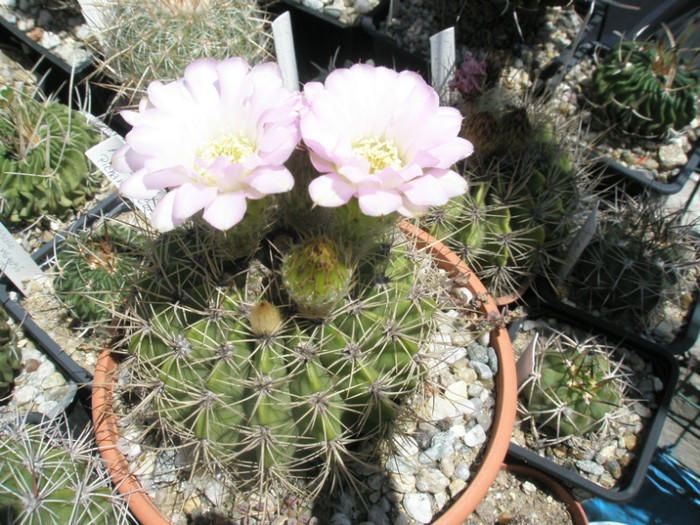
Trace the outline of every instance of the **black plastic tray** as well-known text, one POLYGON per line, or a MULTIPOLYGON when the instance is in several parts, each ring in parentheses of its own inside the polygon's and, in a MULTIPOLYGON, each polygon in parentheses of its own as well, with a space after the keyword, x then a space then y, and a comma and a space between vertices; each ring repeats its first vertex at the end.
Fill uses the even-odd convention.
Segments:
MULTIPOLYGON (((91 389, 92 375, 73 361, 64 351, 25 311, 19 304, 11 299, 9 291, 14 289, 13 285, 3 276, 0 280, 0 303, 10 316, 22 327, 25 332, 54 363, 65 377, 79 385, 83 391, 91 389)), ((52 258, 61 248, 61 243, 70 235, 86 228, 103 217, 114 214, 127 207, 116 191, 83 215, 67 229, 56 236, 33 253, 31 257, 41 268, 47 266, 52 258)))
MULTIPOLYGON (((655 374, 663 381, 664 387, 658 398, 658 408, 644 437, 644 443, 637 447, 634 463, 626 468, 627 472, 616 487, 607 489, 583 477, 578 474, 539 455, 533 451, 510 442, 508 449, 508 455, 545 472, 573 490, 577 498, 581 500, 597 497, 614 502, 624 502, 632 499, 640 489, 653 456, 679 378, 679 366, 675 358, 668 352, 649 343, 638 345, 629 338, 620 337, 619 326, 611 330, 609 326, 601 326, 584 319, 570 316, 567 312, 541 304, 530 309, 529 318, 552 317, 559 321, 595 334, 601 334, 614 344, 618 343, 640 355, 644 360, 653 364, 655 374)), ((517 331, 517 325, 510 328, 517 331)))
POLYGON ((700 333, 700 300, 696 300, 688 314, 685 325, 682 330, 673 342, 669 344, 660 344, 649 340, 639 335, 637 331, 631 329, 612 322, 560 300, 548 282, 542 279, 538 279, 535 284, 535 292, 538 297, 531 297, 529 302, 535 302, 543 307, 562 312, 562 314, 572 318, 576 318, 592 326, 597 326, 610 333, 618 334, 638 346, 645 347, 651 350, 659 348, 672 355, 679 356, 688 351, 696 342, 700 333))

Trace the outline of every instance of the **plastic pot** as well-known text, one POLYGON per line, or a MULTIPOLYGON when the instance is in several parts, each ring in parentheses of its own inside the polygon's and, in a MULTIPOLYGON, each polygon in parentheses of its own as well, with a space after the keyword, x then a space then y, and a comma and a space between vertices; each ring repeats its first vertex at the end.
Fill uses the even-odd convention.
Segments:
MULTIPOLYGON (((496 377, 496 401, 490 439, 477 474, 472 478, 463 494, 434 521, 434 525, 460 525, 486 494, 501 466, 507 450, 514 423, 517 398, 515 365, 509 338, 506 329, 500 328, 491 332, 490 343, 495 350, 499 360, 499 371, 496 377)), ((137 477, 129 471, 128 462, 117 446, 119 435, 116 418, 112 406, 113 383, 117 362, 110 351, 105 350, 99 356, 92 389, 92 411, 97 443, 104 463, 120 493, 127 499, 131 512, 141 523, 151 525, 169 525, 169 521, 158 509, 143 489, 137 477)), ((419 248, 425 248, 431 255, 438 266, 450 274, 459 275, 465 280, 467 289, 474 294, 485 294, 486 290, 475 275, 454 253, 425 232, 403 221, 400 227, 409 238, 415 238, 419 248)), ((489 299, 483 307, 484 313, 497 311, 495 303, 489 299)))
MULTIPOLYGON (((608 501, 623 502, 632 499, 640 489, 645 478, 646 472, 653 457, 660 434, 669 409, 679 375, 679 367, 675 358, 662 348, 650 344, 639 345, 619 332, 619 327, 601 326, 582 318, 572 317, 562 310, 541 304, 529 309, 528 318, 535 319, 540 317, 553 318, 558 321, 583 330, 593 335, 601 334, 612 344, 618 344, 636 353, 646 362, 652 364, 655 376, 660 378, 663 383, 663 390, 657 394, 656 402, 658 406, 646 428, 646 432, 639 435, 637 445, 634 450, 635 458, 631 464, 627 466, 616 487, 608 489, 524 447, 511 443, 508 451, 509 455, 550 475, 567 487, 574 489, 581 498, 599 497, 608 501)), ((510 327, 511 338, 515 338, 518 328, 517 323, 510 327)))

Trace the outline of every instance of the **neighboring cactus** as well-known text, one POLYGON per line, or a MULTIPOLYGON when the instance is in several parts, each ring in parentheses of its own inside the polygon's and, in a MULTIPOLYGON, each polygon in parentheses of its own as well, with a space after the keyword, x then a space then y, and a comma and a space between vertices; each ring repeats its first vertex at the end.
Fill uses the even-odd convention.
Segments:
POLYGON ((80 113, 51 100, 38 101, 23 92, 7 90, 0 101, 0 216, 12 222, 30 222, 47 215, 62 219, 92 196, 98 187, 97 175, 92 173, 84 152, 98 142, 101 136, 80 113))
POLYGON ((605 425, 606 418, 611 416, 623 403, 624 394, 628 389, 622 367, 613 356, 614 349, 590 336, 582 341, 569 337, 562 332, 552 331, 538 346, 543 349, 537 353, 536 368, 533 375, 523 388, 525 412, 523 416, 531 416, 537 428, 548 436, 557 439, 569 436, 577 436, 596 431, 605 425))
POLYGON ((244 57, 252 66, 270 57, 271 37, 266 16, 257 3, 244 0, 187 0, 181 1, 157 0, 144 3, 133 0, 115 2, 104 7, 110 15, 102 31, 98 34, 103 58, 97 69, 106 72, 115 82, 115 89, 126 98, 122 102, 136 105, 150 82, 156 80, 166 83, 179 77, 187 64, 198 58, 204 57, 222 59, 232 56, 244 57))
POLYGON ((156 274, 142 278, 133 306, 125 315, 136 329, 129 338, 129 352, 136 356, 137 375, 147 384, 160 385, 153 401, 154 414, 180 443, 196 446, 203 464, 215 469, 223 465, 241 487, 258 490, 261 486, 313 491, 322 488, 317 481, 335 476, 358 452, 349 445, 383 433, 396 414, 399 400, 413 390, 424 372, 419 355, 435 324, 433 316, 440 303, 432 287, 422 283, 405 255, 409 245, 372 255, 374 272, 365 268, 364 278, 354 277, 355 273, 337 266, 339 248, 329 241, 314 239, 295 248, 284 259, 280 276, 261 274, 257 263, 228 280, 225 286, 202 275, 183 285, 178 263, 152 265, 161 268, 156 274), (295 258, 310 248, 309 264, 326 267, 338 287, 319 303, 317 289, 306 290, 307 267, 295 258), (161 292, 168 288, 168 280, 181 297, 175 304, 161 292), (275 304, 274 296, 294 296, 294 304, 275 304), (322 322, 309 318, 312 313, 323 316, 322 322))
POLYGON ((695 118, 699 76, 679 55, 682 50, 666 27, 668 48, 661 42, 622 41, 609 51, 598 64, 593 76, 593 98, 600 106, 611 126, 625 133, 650 137, 661 137, 671 129, 680 130, 695 118))
POLYGON ((8 396, 12 389, 14 379, 21 369, 21 354, 19 350, 15 345, 13 328, 8 324, 7 316, 4 309, 0 309, 0 404, 8 396))
POLYGON ((67 239, 57 257, 57 274, 54 280, 54 287, 58 296, 77 319, 85 323, 100 321, 107 321, 113 316, 113 312, 123 304, 130 290, 128 280, 124 277, 134 274, 141 261, 139 255, 136 229, 123 226, 114 221, 105 221, 97 230, 85 232, 67 239))
POLYGON ((694 224, 683 223, 683 212, 670 212, 664 208, 663 203, 647 196, 633 197, 626 196, 618 203, 610 204, 608 209, 600 210, 603 220, 599 222, 599 232, 583 251, 573 269, 568 285, 573 300, 606 316, 615 315, 637 327, 644 326, 649 317, 663 301, 676 299, 682 294, 696 289, 698 262, 698 242, 692 231, 694 224))
POLYGON ((571 152, 562 144, 556 143, 551 134, 543 133, 540 143, 531 144, 529 149, 516 153, 481 156, 465 168, 464 175, 471 181, 469 192, 465 195, 454 199, 445 209, 435 211, 441 224, 430 227, 434 235, 443 240, 471 267, 477 272, 489 291, 497 296, 507 295, 517 291, 538 273, 549 274, 564 251, 564 246, 569 240, 576 218, 592 183, 575 158, 575 152, 571 152))
POLYGON ((34 425, 19 417, 15 420, 4 420, 0 422, 0 522, 5 524, 80 525, 114 525, 128 522, 125 503, 112 492, 111 483, 102 467, 96 449, 90 442, 91 430, 87 429, 79 436, 61 435, 58 422, 44 422, 34 425))

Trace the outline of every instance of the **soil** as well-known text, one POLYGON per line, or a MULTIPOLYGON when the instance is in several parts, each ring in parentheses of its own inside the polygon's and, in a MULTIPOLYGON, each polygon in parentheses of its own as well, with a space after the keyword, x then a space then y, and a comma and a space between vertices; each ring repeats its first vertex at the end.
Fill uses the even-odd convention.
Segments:
POLYGON ((463 525, 570 525, 572 520, 563 502, 555 497, 543 484, 535 480, 508 472, 500 471, 485 498, 480 502, 475 511, 463 525))

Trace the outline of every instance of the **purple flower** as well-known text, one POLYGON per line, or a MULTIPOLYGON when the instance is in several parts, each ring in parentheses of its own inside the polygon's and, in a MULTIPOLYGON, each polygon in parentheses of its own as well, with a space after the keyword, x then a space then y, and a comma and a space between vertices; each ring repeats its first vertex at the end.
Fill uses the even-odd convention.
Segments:
POLYGON ((424 215, 429 206, 445 204, 451 197, 464 193, 467 188, 466 181, 449 167, 473 152, 472 143, 459 137, 461 115, 457 109, 439 106, 438 94, 417 74, 407 71, 398 73, 386 68, 359 64, 347 69, 337 69, 328 76, 324 85, 314 82, 304 87, 305 103, 301 118, 301 132, 314 166, 321 174, 309 184, 309 193, 316 204, 328 207, 342 206, 355 196, 363 213, 372 216, 382 216, 396 211, 410 217, 424 215))
POLYGON ((486 65, 485 61, 478 61, 472 56, 471 52, 467 51, 464 60, 459 69, 455 70, 454 78, 448 84, 448 88, 458 90, 462 95, 467 96, 471 95, 474 91, 483 92, 481 84, 486 76, 486 65))
POLYGON ((241 57, 219 61, 212 59, 200 59, 187 66, 183 78, 168 84, 153 81, 148 88, 148 97, 142 101, 138 111, 126 111, 121 114, 134 128, 126 135, 126 146, 116 154, 113 163, 115 169, 134 172, 121 186, 120 191, 129 198, 151 198, 161 189, 169 190, 153 211, 151 221, 158 231, 172 230, 201 209, 203 219, 219 230, 226 230, 239 222, 245 214, 247 199, 259 199, 267 195, 290 190, 295 181, 284 164, 299 142, 299 95, 284 89, 279 69, 275 63, 260 64, 252 68, 241 57))

